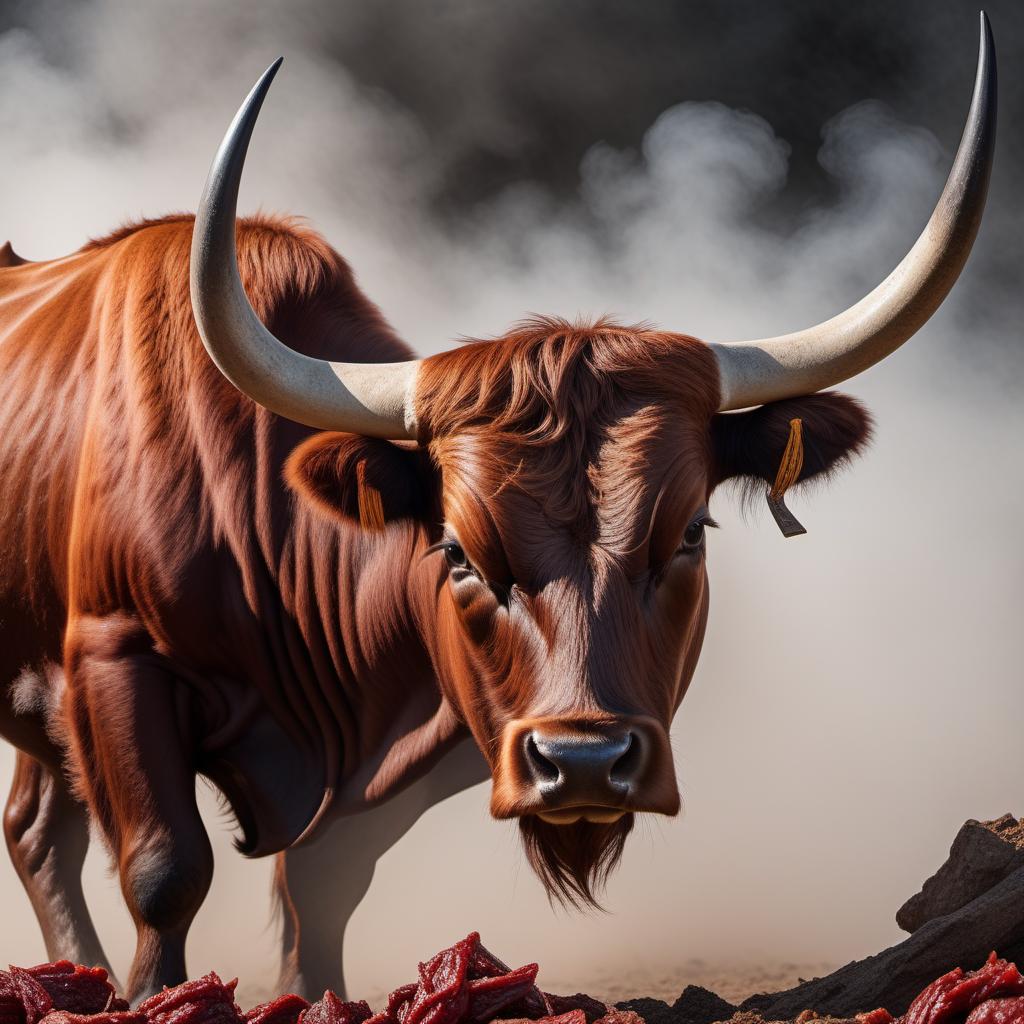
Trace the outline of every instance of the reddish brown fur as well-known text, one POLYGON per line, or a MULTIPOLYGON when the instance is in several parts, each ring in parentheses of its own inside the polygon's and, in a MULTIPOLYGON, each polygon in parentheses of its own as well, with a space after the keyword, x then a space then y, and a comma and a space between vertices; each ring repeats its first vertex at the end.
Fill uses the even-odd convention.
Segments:
MULTIPOLYGON (((18 679, 17 701, 0 703, 0 733, 60 775, 65 764, 112 846, 140 935, 188 925, 209 880, 209 851, 194 805, 192 772, 203 771, 225 790, 243 827, 243 849, 262 854, 287 847, 334 801, 337 811, 365 805, 427 768, 459 735, 455 716, 440 698, 413 625, 404 577, 378 571, 383 559, 408 561, 420 530, 400 523, 378 541, 294 498, 282 480, 282 463, 312 431, 259 410, 221 377, 201 347, 190 309, 187 272, 192 219, 175 217, 119 232, 61 260, 0 271, 0 377, 11 400, 0 405, 0 488, 11 497, 0 509, 0 611, 4 693, 18 679), (133 902, 156 858, 166 893, 155 907, 133 902)), ((259 220, 241 222, 239 233, 241 275, 257 310, 281 337, 308 354, 344 359, 400 359, 409 354, 358 289, 346 264, 318 236, 296 223, 259 220)), ((157 962, 143 935, 131 985, 136 992, 184 968, 157 962)))
MULTIPOLYGON (((560 321, 535 321, 495 343, 478 343, 428 360, 421 377, 417 409, 430 453, 441 474, 443 513, 472 560, 489 582, 516 588, 548 643, 583 643, 577 664, 559 666, 580 686, 584 704, 608 711, 644 710, 667 722, 680 698, 677 682, 637 680, 638 691, 623 692, 629 664, 646 663, 646 653, 632 646, 646 641, 624 596, 648 586, 651 571, 660 572, 675 550, 684 527, 707 495, 708 423, 717 403, 714 361, 706 346, 682 336, 606 324, 574 328, 560 321), (596 588, 609 596, 602 608, 595 608, 596 588), (550 603, 542 592, 552 586, 559 594, 550 603)), ((569 700, 563 687, 537 687, 537 664, 519 666, 531 653, 510 624, 498 626, 488 646, 504 697, 488 690, 482 713, 494 720, 504 703, 525 714, 520 689, 541 690, 548 705, 531 707, 531 714, 553 713, 569 700)), ((444 658, 459 659, 468 651, 455 622, 490 613, 475 600, 462 615, 442 606, 439 625, 448 632, 440 646, 444 658)), ((695 609, 703 581, 681 580, 679 603, 691 608, 680 617, 666 607, 665 631, 681 633, 695 609)), ((475 732, 485 750, 497 741, 494 724, 475 732)), ((455 669, 441 677, 464 677, 455 669)))
MULTIPOLYGON (((650 719, 666 733, 692 676, 704 631, 708 591, 703 559, 675 557, 684 531, 721 480, 741 474, 772 478, 785 445, 776 425, 799 413, 807 418, 809 454, 802 478, 818 476, 865 441, 868 420, 857 404, 840 396, 820 396, 734 416, 715 416, 719 398, 715 362, 707 346, 687 336, 609 322, 579 325, 535 318, 494 343, 476 343, 428 360, 419 382, 417 411, 423 439, 440 474, 444 520, 490 588, 460 585, 438 592, 440 679, 492 764, 495 780, 492 810, 498 814, 524 813, 515 791, 524 785, 501 738, 518 722, 541 716, 650 719)), ((630 814, 614 825, 551 826, 528 814, 521 819, 527 854, 550 889, 571 902, 592 902, 594 888, 615 864, 632 823, 630 814)), ((647 808, 671 812, 679 805, 667 740, 645 783, 647 808)))
MULTIPOLYGON (((746 433, 717 416, 717 376, 711 351, 693 338, 642 328, 536 319, 495 342, 471 344, 425 361, 417 397, 421 447, 309 430, 257 408, 219 376, 200 344, 189 307, 187 273, 192 218, 180 216, 126 228, 62 260, 0 269, 0 378, 15 400, 0 405, 0 489, 17 498, 0 508, 0 614, 5 687, 19 679, 14 701, 0 705, 0 732, 61 780, 64 766, 110 843, 140 938, 129 989, 136 995, 182 978, 184 934, 209 885, 211 852, 194 804, 194 773, 207 774, 224 791, 242 826, 241 848, 254 855, 283 850, 329 815, 356 811, 388 798, 471 732, 492 766, 496 815, 529 813, 507 742, 512 730, 551 720, 600 726, 627 719, 652 739, 640 809, 674 812, 679 804, 666 731, 692 677, 706 621, 708 592, 702 549, 676 557, 684 533, 721 478, 772 469, 773 415, 746 433), (443 529, 458 537, 480 575, 447 579, 443 553, 427 553, 443 529)), ((293 221, 241 221, 238 237, 241 277, 259 315, 280 338, 307 354, 343 360, 401 359, 409 354, 355 284, 348 266, 316 235, 293 221)), ((618 855, 632 821, 628 812, 615 827, 524 825, 528 853, 552 892, 584 902, 618 855)), ((825 470, 863 440, 867 422, 858 408, 821 396, 788 404, 807 415, 810 452, 818 426, 830 437, 804 476, 825 470)))

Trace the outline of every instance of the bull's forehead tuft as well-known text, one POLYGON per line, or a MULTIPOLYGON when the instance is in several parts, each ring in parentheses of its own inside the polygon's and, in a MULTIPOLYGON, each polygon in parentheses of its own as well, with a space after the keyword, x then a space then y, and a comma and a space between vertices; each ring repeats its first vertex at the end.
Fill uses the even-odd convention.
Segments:
POLYGON ((563 438, 579 443, 593 427, 612 421, 621 413, 650 405, 672 407, 681 418, 704 424, 717 408, 719 397, 717 364, 710 348, 695 339, 642 326, 625 327, 603 319, 587 326, 549 319, 530 320, 499 339, 471 343, 425 360, 419 376, 415 398, 418 421, 428 440, 474 430, 512 434, 525 445, 555 444, 563 438))

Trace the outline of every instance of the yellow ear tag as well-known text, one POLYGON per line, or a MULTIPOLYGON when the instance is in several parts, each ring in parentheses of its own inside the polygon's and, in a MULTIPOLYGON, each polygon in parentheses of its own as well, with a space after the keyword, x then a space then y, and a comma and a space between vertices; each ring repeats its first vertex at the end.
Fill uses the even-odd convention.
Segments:
POLYGON ((786 506, 784 500, 785 493, 799 478, 804 463, 804 453, 802 437, 802 420, 794 417, 790 422, 790 433, 774 483, 767 489, 766 498, 770 510, 783 535, 787 538, 803 534, 807 532, 786 506))

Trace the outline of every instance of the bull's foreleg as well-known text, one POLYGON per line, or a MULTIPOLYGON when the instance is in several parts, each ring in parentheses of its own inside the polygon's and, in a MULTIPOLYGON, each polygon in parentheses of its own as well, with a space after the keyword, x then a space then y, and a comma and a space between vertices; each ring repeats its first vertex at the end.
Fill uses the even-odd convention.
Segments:
POLYGON ((5 838, 12 862, 28 896, 40 925, 48 956, 52 960, 65 958, 77 963, 110 968, 87 907, 82 887, 81 874, 89 844, 88 809, 71 795, 62 775, 45 767, 28 753, 18 752, 13 780, 3 819, 5 838))
POLYGON ((278 990, 298 993, 312 1000, 319 998, 327 988, 346 998, 342 964, 343 940, 349 919, 367 891, 375 869, 376 857, 364 844, 365 837, 360 828, 364 815, 337 821, 314 840, 277 856, 274 875, 275 896, 282 914, 282 950, 278 990))
POLYGON ((106 832, 116 863, 124 898, 137 929, 137 946, 127 982, 127 996, 134 1003, 165 986, 186 980, 185 943, 189 927, 209 889, 213 872, 212 850, 195 802, 195 779, 186 705, 180 684, 129 619, 79 622, 68 656, 68 717, 79 779, 87 793, 92 810, 106 832))
POLYGON ((487 778, 487 767, 477 748, 468 740, 449 753, 430 773, 378 807, 332 822, 317 838, 277 856, 274 878, 275 895, 283 914, 280 991, 294 991, 316 1000, 329 987, 344 997, 343 942, 348 922, 369 888, 378 859, 399 840, 428 808, 446 798, 487 778))

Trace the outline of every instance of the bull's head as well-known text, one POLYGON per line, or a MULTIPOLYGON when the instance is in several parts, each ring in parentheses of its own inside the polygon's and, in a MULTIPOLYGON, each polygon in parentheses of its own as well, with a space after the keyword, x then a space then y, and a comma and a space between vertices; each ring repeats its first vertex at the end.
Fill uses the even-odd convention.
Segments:
POLYGON ((255 316, 237 275, 234 213, 244 154, 260 107, 278 64, 269 69, 245 101, 216 157, 196 221, 192 259, 192 298, 199 330, 214 361, 237 387, 276 413, 333 432, 313 436, 291 457, 290 478, 306 496, 356 517, 370 497, 378 526, 391 517, 420 519, 425 549, 412 571, 433 573, 430 649, 446 696, 468 726, 492 767, 492 814, 519 818, 532 862, 552 892, 572 901, 591 900, 594 885, 616 861, 636 812, 676 813, 680 805, 667 732, 696 666, 709 606, 704 540, 711 492, 731 477, 757 483, 775 479, 795 418, 803 423, 802 480, 827 472, 859 449, 870 431, 867 414, 850 398, 822 391, 877 363, 908 339, 940 305, 969 254, 982 215, 994 141, 995 73, 991 38, 984 16, 978 74, 968 122, 950 177, 924 232, 897 268, 868 297, 822 325, 768 340, 709 344, 681 335, 602 322, 584 327, 551 320, 534 320, 496 341, 472 344, 425 359, 392 364, 341 364, 307 357, 280 343, 255 316), (357 465, 360 491, 350 498, 357 465))

